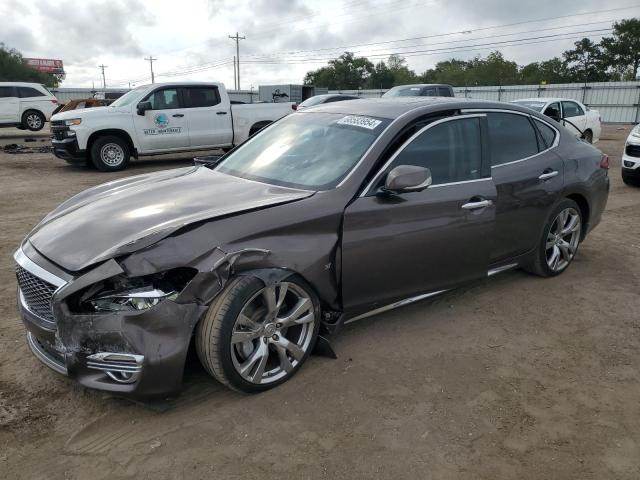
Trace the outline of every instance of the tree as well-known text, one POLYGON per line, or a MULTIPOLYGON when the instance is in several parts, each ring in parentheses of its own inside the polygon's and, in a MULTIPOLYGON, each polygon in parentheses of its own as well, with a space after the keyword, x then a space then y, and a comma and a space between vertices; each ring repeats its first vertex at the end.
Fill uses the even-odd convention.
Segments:
POLYGON ((531 63, 522 67, 520 71, 521 84, 539 84, 562 83, 570 81, 570 74, 566 62, 556 56, 549 60, 531 63))
POLYGON ((574 43, 575 48, 564 52, 563 56, 568 66, 569 75, 572 81, 582 81, 586 82, 603 81, 609 80, 608 67, 606 58, 599 44, 596 44, 588 38, 584 38, 574 43))
POLYGON ((327 66, 307 73, 304 80, 304 84, 326 87, 333 90, 338 89, 356 89, 366 87, 367 81, 374 71, 374 64, 364 57, 355 57, 353 53, 349 52, 344 52, 339 58, 329 61, 327 66))
POLYGON ((59 82, 58 78, 53 76, 36 70, 24 63, 22 55, 17 50, 6 47, 4 43, 0 43, 0 81, 19 81, 40 83, 50 87, 55 87, 59 82))
POLYGON ((634 80, 639 74, 638 70, 640 67, 640 19, 634 18, 627 19, 614 23, 613 28, 613 36, 602 38, 601 45, 605 55, 615 76, 621 80, 634 80))
POLYGON ((424 72, 421 78, 424 83, 444 83, 456 86, 471 86, 475 84, 468 71, 469 63, 465 61, 456 59, 451 59, 444 61, 438 62, 433 69, 430 69, 424 72))

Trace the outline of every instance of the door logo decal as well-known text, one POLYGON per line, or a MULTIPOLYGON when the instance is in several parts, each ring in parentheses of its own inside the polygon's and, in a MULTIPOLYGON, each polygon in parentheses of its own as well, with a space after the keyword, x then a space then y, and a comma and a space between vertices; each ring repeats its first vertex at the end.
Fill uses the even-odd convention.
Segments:
POLYGON ((143 133, 146 135, 153 135, 172 134, 181 133, 182 127, 169 127, 170 120, 168 116, 164 113, 159 113, 155 115, 153 120, 156 128, 143 129, 143 133))

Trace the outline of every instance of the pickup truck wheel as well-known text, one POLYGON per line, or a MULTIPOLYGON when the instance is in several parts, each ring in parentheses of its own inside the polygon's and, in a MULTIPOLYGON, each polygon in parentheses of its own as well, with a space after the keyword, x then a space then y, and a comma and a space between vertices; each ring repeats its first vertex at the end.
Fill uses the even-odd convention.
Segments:
POLYGON ((92 162, 96 168, 102 171, 116 171, 124 169, 128 164, 130 157, 130 150, 126 141, 119 137, 108 135, 100 137, 94 141, 91 147, 91 158, 92 162))
POLYGON ((528 271, 541 277, 549 277, 559 275, 570 265, 576 254, 580 243, 582 224, 582 217, 580 208, 576 202, 570 199, 564 199, 552 212, 547 223, 544 228, 538 247, 530 264, 523 267, 528 271))
POLYGON ((230 388, 245 393, 258 393, 274 387, 290 379, 298 370, 307 358, 314 347, 320 326, 319 304, 310 287, 301 279, 294 276, 268 286, 260 279, 248 276, 240 276, 230 281, 225 289, 212 303, 206 315, 198 325, 195 338, 197 354, 206 370, 216 379, 230 388))
POLYGON ((33 131, 37 131, 41 130, 44 126, 46 119, 42 113, 34 110, 28 110, 23 114, 22 119, 22 126, 26 129, 33 131))
POLYGON ((593 134, 590 130, 586 130, 583 135, 583 139, 587 142, 591 144, 593 143, 593 134))

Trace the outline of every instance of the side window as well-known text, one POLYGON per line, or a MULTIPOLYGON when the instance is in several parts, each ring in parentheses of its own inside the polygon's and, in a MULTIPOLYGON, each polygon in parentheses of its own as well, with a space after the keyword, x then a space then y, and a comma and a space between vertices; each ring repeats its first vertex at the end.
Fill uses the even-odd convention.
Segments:
POLYGON ((445 87, 438 87, 438 92, 439 96, 446 97, 451 97, 453 96, 451 91, 449 88, 445 87))
POLYGON ((562 102, 564 113, 564 117, 568 118, 573 117, 580 116, 584 115, 584 111, 576 102, 570 102, 562 102))
POLYGON ((553 119, 558 121, 561 119, 560 104, 556 102, 548 106, 543 113, 545 115, 553 119))
POLYGON ((438 96, 438 92, 436 87, 427 87, 429 88, 424 88, 421 94, 421 96, 438 96))
POLYGON ((556 134, 555 130, 546 124, 536 119, 534 120, 535 124, 541 136, 546 148, 550 148, 553 144, 555 139, 556 134))
POLYGON ((186 108, 209 107, 219 104, 221 100, 219 94, 218 89, 214 87, 192 87, 184 89, 186 108))
POLYGON ((489 132, 489 141, 492 160, 491 165, 494 166, 499 165, 528 157, 538 153, 538 144, 535 130, 528 117, 522 115, 505 113, 487 113, 489 132))
POLYGON ((18 87, 18 96, 21 98, 26 98, 33 97, 44 96, 46 95, 42 92, 33 88, 29 87, 18 87))
POLYGON ((149 95, 145 100, 150 102, 152 106, 152 110, 156 110, 173 109, 179 108, 178 91, 174 88, 166 89, 158 90, 149 95))
POLYGON ((7 98, 16 97, 13 87, 1 86, 0 87, 0 98, 7 98))
POLYGON ((434 185, 439 184, 471 180, 481 178, 482 149, 481 145, 480 122, 479 118, 465 118, 467 119, 451 120, 431 127, 416 138, 399 153, 387 170, 399 165, 411 165, 422 166, 430 169, 434 185))

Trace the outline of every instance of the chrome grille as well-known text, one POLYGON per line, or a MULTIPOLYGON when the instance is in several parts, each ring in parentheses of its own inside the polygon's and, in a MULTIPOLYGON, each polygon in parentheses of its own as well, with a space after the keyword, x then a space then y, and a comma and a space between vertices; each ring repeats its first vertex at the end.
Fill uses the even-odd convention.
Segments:
POLYGON ((629 144, 626 148, 626 154, 633 157, 640 157, 640 145, 629 144))
POLYGON ((52 296, 57 287, 39 278, 20 266, 16 264, 16 275, 19 287, 27 307, 33 313, 44 320, 54 323, 54 319, 52 309, 52 296))

